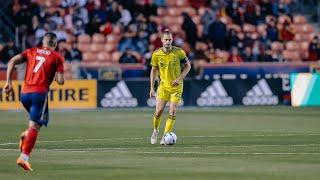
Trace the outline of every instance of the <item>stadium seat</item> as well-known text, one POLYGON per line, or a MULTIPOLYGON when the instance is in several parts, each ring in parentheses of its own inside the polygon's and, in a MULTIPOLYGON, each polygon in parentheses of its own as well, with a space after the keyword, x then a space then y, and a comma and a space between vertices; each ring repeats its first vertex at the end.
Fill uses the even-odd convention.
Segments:
POLYGON ((96 43, 90 45, 90 50, 93 52, 99 52, 104 50, 104 44, 96 43))
POLYGON ((175 5, 179 7, 187 7, 188 5, 188 1, 186 0, 176 0, 176 1, 175 5))
POLYGON ((261 34, 265 31, 266 31, 266 27, 267 28, 266 24, 261 24, 256 27, 258 33, 261 34))
POLYGON ((232 19, 230 17, 226 16, 222 16, 221 18, 220 16, 220 20, 225 24, 228 25, 232 23, 232 19))
POLYGON ((284 50, 283 52, 283 56, 286 60, 291 61, 300 61, 302 60, 298 51, 292 51, 284 50))
MULTIPOLYGON (((168 13, 166 8, 163 7, 159 7, 157 10, 157 15, 161 17, 167 15, 167 13, 168 13)), ((169 11, 170 13, 170 9, 171 9, 170 7, 169 11)))
POLYGON ((68 33, 67 35, 67 39, 66 42, 70 43, 74 43, 76 41, 76 37, 72 34, 68 33))
POLYGON ((104 45, 104 49, 106 52, 110 52, 109 53, 114 51, 116 48, 117 44, 115 43, 107 43, 104 45))
POLYGON ((82 34, 78 36, 78 43, 90 43, 91 41, 91 37, 89 35, 85 34, 82 34))
POLYGON ((201 17, 199 16, 193 16, 192 19, 193 21, 197 26, 201 24, 201 23, 200 20, 201 22, 201 17))
POLYGON ((122 54, 121 52, 116 51, 114 52, 113 52, 111 56, 112 58, 112 60, 111 61, 115 63, 118 63, 120 58, 122 54))
POLYGON ((77 46, 79 50, 83 52, 87 52, 90 51, 90 44, 88 43, 78 43, 78 46, 77 46))
POLYGON ((234 29, 237 33, 242 32, 241 26, 240 26, 236 24, 229 24, 227 27, 230 29, 234 29))
POLYGON ((69 52, 72 48, 72 44, 74 43, 65 43, 64 46, 69 52))
POLYGON ((206 7, 200 7, 198 10, 198 15, 201 17, 204 15, 207 9, 206 7))
POLYGON ((92 35, 92 43, 104 43, 105 41, 105 36, 104 35, 99 33, 96 33, 92 35))
POLYGON ((277 41, 273 42, 271 45, 271 49, 275 51, 282 51, 284 48, 283 44, 281 42, 277 41))
POLYGON ((121 37, 120 35, 113 34, 109 34, 106 38, 106 42, 109 43, 118 43, 120 41, 121 37))
POLYGON ((250 24, 244 24, 243 27, 243 32, 247 32, 251 33, 256 31, 256 30, 255 26, 254 26, 250 24))
POLYGON ((286 50, 292 51, 296 51, 299 50, 299 46, 298 43, 297 43, 293 41, 290 41, 286 43, 286 50))
POLYGON ((303 26, 296 24, 292 24, 289 26, 291 26, 294 31, 294 32, 298 33, 303 32, 303 26))
POLYGON ((86 52, 84 53, 83 54, 83 61, 88 62, 88 61, 91 62, 96 60, 97 58, 97 57, 96 53, 86 52))
POLYGON ((99 52, 97 56, 97 60, 101 62, 101 61, 105 62, 109 62, 113 59, 111 59, 111 55, 109 53, 105 52, 99 52))
POLYGON ((304 33, 312 33, 314 31, 313 26, 309 24, 306 24, 302 26, 302 29, 304 33))
POLYGON ((309 42, 308 41, 305 41, 301 42, 299 46, 301 50, 308 51, 309 47, 309 42))
POLYGON ((307 21, 306 17, 305 17, 301 15, 297 15, 293 17, 293 23, 296 24, 306 24, 307 22, 307 21))

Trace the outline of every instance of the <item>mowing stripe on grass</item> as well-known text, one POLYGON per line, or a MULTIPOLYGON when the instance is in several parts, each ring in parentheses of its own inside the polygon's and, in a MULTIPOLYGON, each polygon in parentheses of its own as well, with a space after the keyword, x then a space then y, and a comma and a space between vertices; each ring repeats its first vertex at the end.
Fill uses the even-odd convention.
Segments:
MULTIPOLYGON (((83 153, 98 152, 128 154, 185 154, 206 155, 320 155, 320 152, 269 152, 240 152, 194 152, 174 151, 167 152, 169 151, 160 151, 162 152, 156 151, 129 151, 137 148, 86 148, 83 149, 37 149, 37 151, 48 152, 66 152, 83 153), (118 151, 121 150, 123 151, 118 151)), ((18 152, 20 150, 8 149, 1 149, 0 147, 0 151, 14 151, 18 152)))
MULTIPOLYGON (((261 134, 245 135, 227 135, 207 136, 180 136, 180 138, 221 138, 240 137, 280 137, 299 136, 320 136, 320 134, 315 134, 288 134, 268 135, 261 134)), ((47 143, 66 142, 74 142, 93 141, 97 141, 116 140, 138 140, 147 139, 150 137, 127 137, 117 138, 109 137, 111 138, 107 138, 87 139, 75 139, 55 140, 49 140, 37 141, 37 143, 47 143)), ((8 142, 4 143, 0 143, 0 146, 12 145, 19 144, 18 142, 8 142)))

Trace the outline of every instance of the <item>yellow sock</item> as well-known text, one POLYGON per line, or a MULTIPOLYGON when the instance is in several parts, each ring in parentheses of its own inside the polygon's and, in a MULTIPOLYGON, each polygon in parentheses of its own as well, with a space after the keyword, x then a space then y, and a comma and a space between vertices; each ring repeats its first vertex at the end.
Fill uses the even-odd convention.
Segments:
POLYGON ((154 115, 153 120, 153 125, 154 129, 159 130, 159 128, 161 121, 161 116, 158 116, 158 117, 154 115))
POLYGON ((169 115, 169 116, 166 122, 164 134, 165 134, 172 131, 175 121, 176 117, 174 116, 169 115))

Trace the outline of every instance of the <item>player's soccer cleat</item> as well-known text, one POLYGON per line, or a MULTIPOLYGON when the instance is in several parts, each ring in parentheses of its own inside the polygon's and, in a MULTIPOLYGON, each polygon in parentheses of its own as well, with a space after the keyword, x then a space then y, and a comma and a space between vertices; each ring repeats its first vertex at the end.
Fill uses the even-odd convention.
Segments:
POLYGON ((161 145, 165 145, 165 140, 164 135, 161 139, 160 144, 161 145))
POLYGON ((17 160, 17 165, 18 165, 24 169, 26 171, 33 171, 32 167, 31 169, 31 164, 27 161, 23 160, 20 156, 17 160))
POLYGON ((159 132, 156 130, 154 130, 150 139, 151 144, 156 144, 157 142, 157 137, 159 132))
POLYGON ((19 148, 22 153, 22 148, 26 134, 27 134, 27 131, 23 131, 20 136, 19 148))

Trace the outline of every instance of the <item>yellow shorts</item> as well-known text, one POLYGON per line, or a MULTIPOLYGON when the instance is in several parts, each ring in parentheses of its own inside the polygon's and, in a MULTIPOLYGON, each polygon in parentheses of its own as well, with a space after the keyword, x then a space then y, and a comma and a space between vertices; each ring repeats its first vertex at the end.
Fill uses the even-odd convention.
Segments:
POLYGON ((181 98, 183 89, 173 90, 174 91, 169 91, 165 89, 161 86, 159 86, 157 90, 157 99, 159 99, 163 100, 168 101, 179 104, 181 102, 181 98))

